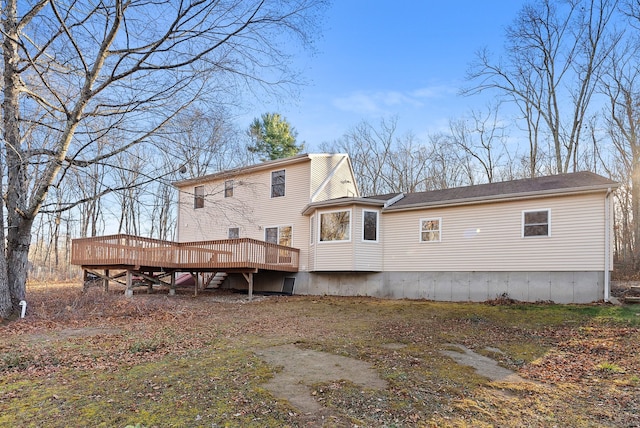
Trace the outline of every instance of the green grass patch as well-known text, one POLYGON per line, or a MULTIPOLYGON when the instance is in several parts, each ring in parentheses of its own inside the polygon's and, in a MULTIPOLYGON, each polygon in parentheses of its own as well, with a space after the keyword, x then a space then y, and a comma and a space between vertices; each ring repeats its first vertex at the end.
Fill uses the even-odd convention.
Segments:
POLYGON ((259 386, 272 376, 272 370, 251 353, 230 349, 212 351, 203 350, 188 358, 167 357, 157 362, 141 364, 106 373, 90 371, 61 371, 50 377, 28 380, 18 380, 16 375, 0 382, 0 394, 13 399, 0 401, 0 426, 41 426, 58 427, 77 426, 110 427, 133 425, 172 427, 195 426, 281 426, 291 424, 290 408, 277 402, 259 386))

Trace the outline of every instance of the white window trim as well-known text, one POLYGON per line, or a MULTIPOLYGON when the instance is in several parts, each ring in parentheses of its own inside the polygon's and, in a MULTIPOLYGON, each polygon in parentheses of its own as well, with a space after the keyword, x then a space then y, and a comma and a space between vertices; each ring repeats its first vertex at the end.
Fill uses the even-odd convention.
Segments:
POLYGON ((539 209, 535 209, 523 210, 521 216, 521 238, 526 239, 534 239, 547 238, 552 236, 552 213, 550 208, 541 208, 539 209), (536 212, 540 212, 542 211, 547 211, 547 215, 548 233, 547 235, 543 235, 525 236, 525 213, 536 212))
POLYGON ((420 243, 427 244, 434 243, 438 243, 442 242, 443 227, 442 226, 442 218, 440 217, 432 217, 428 218, 420 218, 419 223, 419 234, 418 238, 420 243), (435 221, 433 220, 437 220, 439 225, 439 229, 438 230, 439 234, 439 238, 436 242, 436 240, 432 241, 426 241, 422 239, 422 235, 423 229, 422 231, 423 222, 428 221, 435 221))
POLYGON ((316 216, 315 214, 310 217, 309 232, 310 230, 310 245, 314 245, 315 244, 316 236, 315 238, 316 232, 316 223, 315 225, 316 220, 316 216))
POLYGON ((291 224, 284 224, 280 225, 274 225, 266 226, 263 228, 264 232, 264 240, 266 243, 266 230, 270 228, 276 228, 277 230, 277 241, 278 241, 277 245, 279 245, 280 239, 280 229, 286 227, 290 227, 291 229, 291 247, 294 247, 294 226, 291 224))
POLYGON ((224 198, 230 198, 234 196, 235 186, 235 180, 231 179, 224 181, 224 189, 223 194, 224 198), (230 190, 231 194, 232 195, 227 196, 227 190, 230 190), (228 183, 230 183, 230 187, 227 186, 228 183))
POLYGON ((193 206, 194 210, 199 209, 203 209, 205 206, 205 186, 203 185, 197 185, 199 186, 194 186, 193 197, 193 206), (199 189, 202 189, 202 195, 198 194, 199 189), (196 206, 198 205, 197 201, 201 201, 201 206, 196 206))
POLYGON ((270 172, 270 186, 269 191, 270 197, 271 199, 280 198, 284 198, 286 195, 286 178, 287 176, 286 169, 277 169, 279 170, 274 170, 270 172), (274 196, 273 193, 273 185, 274 187, 273 178, 273 173, 278 172, 282 170, 284 174, 283 193, 283 194, 279 196, 274 196))
POLYGON ((231 229, 238 229, 238 238, 240 238, 240 227, 236 226, 237 227, 228 227, 227 238, 230 239, 236 239, 234 238, 229 238, 230 233, 231 229))
POLYGON ((380 243, 380 213, 378 210, 364 209, 362 211, 362 220, 361 222, 362 226, 361 241, 364 243, 380 243), (365 240, 365 213, 371 212, 376 214, 376 240, 365 240))
POLYGON ((353 213, 351 208, 347 209, 339 209, 335 210, 318 212, 317 225, 317 242, 320 244, 332 244, 349 243, 352 241, 353 229, 353 213), (328 214, 336 212, 345 212, 349 212, 349 240, 343 240, 321 241, 321 218, 323 214, 328 214))

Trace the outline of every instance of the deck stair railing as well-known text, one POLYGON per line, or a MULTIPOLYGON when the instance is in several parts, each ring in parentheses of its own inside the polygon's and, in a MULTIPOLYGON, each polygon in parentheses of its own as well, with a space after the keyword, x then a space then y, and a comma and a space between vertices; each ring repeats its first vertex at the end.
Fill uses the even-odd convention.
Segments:
POLYGON ((72 254, 71 263, 76 265, 100 267, 116 266, 155 267, 174 269, 261 269, 298 272, 299 249, 274 244, 248 238, 187 242, 173 242, 122 234, 106 236, 74 239, 72 243, 72 254))

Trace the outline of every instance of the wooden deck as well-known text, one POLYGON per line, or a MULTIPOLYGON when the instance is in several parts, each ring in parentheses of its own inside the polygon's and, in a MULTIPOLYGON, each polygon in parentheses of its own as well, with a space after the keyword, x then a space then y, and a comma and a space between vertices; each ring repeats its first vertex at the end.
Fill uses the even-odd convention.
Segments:
POLYGON ((129 235, 119 234, 107 236, 74 239, 72 243, 72 252, 71 263, 87 269, 121 269, 151 272, 169 270, 188 272, 241 271, 251 271, 266 270, 290 272, 298 272, 299 249, 268 243, 250 238, 189 242, 176 242, 159 240, 129 235))

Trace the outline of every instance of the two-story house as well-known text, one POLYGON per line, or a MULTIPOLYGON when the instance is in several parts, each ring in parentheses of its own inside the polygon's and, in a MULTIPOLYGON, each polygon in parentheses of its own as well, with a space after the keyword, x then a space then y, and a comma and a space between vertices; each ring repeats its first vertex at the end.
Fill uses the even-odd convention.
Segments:
MULTIPOLYGON (((178 242, 249 238, 299 249, 298 272, 263 270, 254 275, 255 289, 279 291, 285 287, 297 294, 360 295, 400 298, 419 298, 449 301, 482 301, 502 296, 524 301, 546 301, 582 303, 609 299, 609 275, 612 265, 612 192, 618 184, 594 173, 583 172, 408 194, 401 193, 367 197, 360 197, 348 154, 305 154, 174 183, 179 191, 178 242)), ((245 276, 230 273, 223 286, 246 287, 245 276)), ((263 256, 276 261, 282 250, 272 249, 263 256)))

